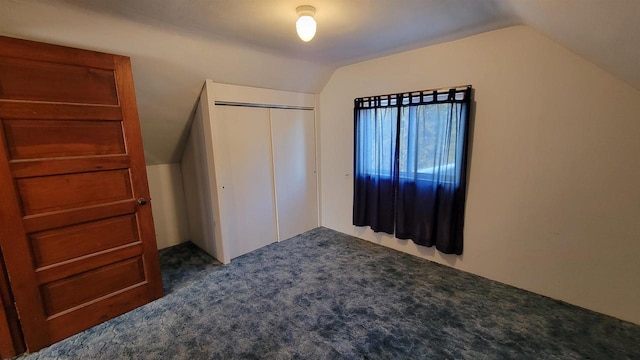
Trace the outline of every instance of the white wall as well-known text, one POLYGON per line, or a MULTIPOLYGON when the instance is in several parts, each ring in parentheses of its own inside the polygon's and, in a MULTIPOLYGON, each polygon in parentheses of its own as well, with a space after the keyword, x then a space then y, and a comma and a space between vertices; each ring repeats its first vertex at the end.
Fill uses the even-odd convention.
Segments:
POLYGON ((189 240, 189 231, 184 196, 180 165, 175 163, 171 164, 166 164, 147 166, 147 172, 156 237, 157 244, 159 249, 175 245, 189 240))
POLYGON ((323 89, 320 98, 322 221, 324 226, 479 275, 640 324, 640 220, 640 92, 529 28, 520 26, 491 32, 453 42, 428 47, 339 68, 323 89), (399 240, 351 225, 353 150, 353 99, 357 97, 472 83, 475 89, 476 111, 466 214, 465 247, 462 257, 443 255, 433 249, 416 246, 410 241, 399 240))

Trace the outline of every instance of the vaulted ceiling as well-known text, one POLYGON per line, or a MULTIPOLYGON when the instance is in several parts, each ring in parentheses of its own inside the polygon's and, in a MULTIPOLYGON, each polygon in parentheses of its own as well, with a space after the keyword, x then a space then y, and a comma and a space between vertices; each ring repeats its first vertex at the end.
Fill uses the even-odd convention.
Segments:
POLYGON ((282 0, 0 0, 0 34, 22 38, 131 56, 147 162, 153 164, 179 161, 189 120, 204 79, 236 84, 305 92, 318 93, 337 67, 389 54, 464 37, 512 25, 528 25, 640 90, 640 20, 640 1, 632 0, 282 0), (315 6, 319 32, 309 44, 301 42, 295 34, 296 6, 305 4, 315 6))

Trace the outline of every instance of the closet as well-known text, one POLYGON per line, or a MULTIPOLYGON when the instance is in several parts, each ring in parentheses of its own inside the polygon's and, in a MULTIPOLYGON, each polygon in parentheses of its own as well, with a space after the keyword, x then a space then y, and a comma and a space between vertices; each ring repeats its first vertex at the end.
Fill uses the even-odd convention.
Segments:
POLYGON ((318 226, 318 196, 317 186, 314 95, 216 83, 208 79, 203 88, 181 162, 192 241, 223 263, 229 263, 232 259, 274 242, 285 240, 318 226))

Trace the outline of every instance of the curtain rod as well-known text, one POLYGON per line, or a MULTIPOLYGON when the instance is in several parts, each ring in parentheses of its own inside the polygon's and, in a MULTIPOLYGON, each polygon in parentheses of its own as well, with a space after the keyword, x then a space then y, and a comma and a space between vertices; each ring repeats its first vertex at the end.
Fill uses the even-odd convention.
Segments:
POLYGON ((456 91, 459 90, 472 88, 472 85, 468 84, 467 85, 463 85, 444 87, 425 90, 421 90, 404 92, 395 93, 382 95, 378 95, 368 96, 356 98, 356 99, 360 99, 380 97, 386 97, 405 94, 422 93, 436 92, 441 91, 455 89, 456 91))
POLYGON ((221 101, 214 101, 214 104, 220 106, 232 106, 243 107, 266 108, 281 109, 304 110, 314 110, 314 107, 303 106, 283 105, 266 104, 252 103, 239 102, 221 101))

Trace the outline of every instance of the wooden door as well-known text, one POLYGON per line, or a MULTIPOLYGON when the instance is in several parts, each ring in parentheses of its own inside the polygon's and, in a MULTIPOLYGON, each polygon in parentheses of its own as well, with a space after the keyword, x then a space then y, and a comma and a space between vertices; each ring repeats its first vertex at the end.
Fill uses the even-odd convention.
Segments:
POLYGON ((27 348, 33 351, 163 296, 134 89, 129 58, 125 57, 0 37, 0 205, 0 242, 27 348))
POLYGON ((314 111, 310 110, 288 109, 270 109, 274 172, 278 225, 278 241, 285 240, 314 228, 318 226, 317 186, 314 111))

